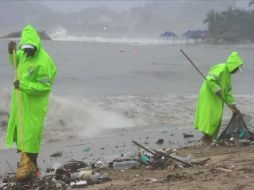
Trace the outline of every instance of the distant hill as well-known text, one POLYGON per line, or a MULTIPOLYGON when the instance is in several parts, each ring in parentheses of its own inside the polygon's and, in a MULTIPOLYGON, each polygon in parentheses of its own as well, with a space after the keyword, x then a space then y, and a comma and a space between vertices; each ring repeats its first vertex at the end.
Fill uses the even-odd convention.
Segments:
MULTIPOLYGON (((21 37, 21 33, 23 32, 19 31, 17 32, 13 32, 6 35, 0 37, 0 39, 13 38, 19 38, 21 37)), ((45 31, 38 31, 38 33, 41 39, 44 40, 52 40, 45 31)))
MULTIPOLYGON (((6 34, 14 31, 18 31, 28 24, 32 25, 39 31, 45 30, 49 33, 54 32, 60 27, 64 28, 70 34, 76 36, 102 36, 123 37, 127 36, 156 37, 163 31, 173 31, 177 34, 180 34, 188 30, 206 29, 207 25, 203 23, 207 13, 212 9, 216 9, 216 11, 222 11, 227 9, 232 4, 233 0, 221 1, 208 0, 190 1, 145 1, 143 6, 132 7, 131 9, 123 11, 112 9, 108 7, 98 6, 85 8, 81 11, 67 12, 58 12, 54 11, 54 6, 50 7, 46 6, 38 1, 28 1, 0 0, 0 34, 6 34)), ((58 6, 62 6, 61 1, 60 0, 58 6)), ((76 4, 75 0, 72 4, 76 4)))

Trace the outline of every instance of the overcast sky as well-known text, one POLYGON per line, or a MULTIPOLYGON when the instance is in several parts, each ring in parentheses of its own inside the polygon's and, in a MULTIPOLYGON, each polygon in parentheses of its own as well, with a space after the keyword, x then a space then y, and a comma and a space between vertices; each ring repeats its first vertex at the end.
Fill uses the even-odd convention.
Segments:
POLYGON ((174 3, 178 2, 179 3, 183 3, 187 1, 189 2, 198 3, 201 1, 214 1, 219 6, 220 2, 225 1, 233 2, 232 3, 232 7, 247 8, 248 8, 248 2, 251 0, 64 0, 66 1, 58 0, 41 0, 40 2, 55 11, 66 12, 74 12, 82 10, 87 8, 92 7, 104 6, 111 9, 116 10, 122 11, 123 10, 127 10, 133 7, 147 5, 145 4, 154 2, 169 3, 174 3))
POLYGON ((68 0, 64 1, 58 0, 51 0, 49 1, 41 1, 42 3, 43 4, 47 6, 53 10, 63 12, 74 12, 82 10, 87 8, 94 7, 102 6, 116 10, 122 11, 123 10, 127 10, 133 7, 138 6, 143 6, 148 3, 153 1, 145 0, 98 0, 92 0, 94 1, 88 0, 68 0))
POLYGON ((201 29, 206 29, 207 25, 203 23, 209 10, 221 11, 226 10, 230 5, 234 8, 242 8, 254 9, 254 6, 248 8, 248 4, 249 0, 167 0, 64 0, 0 0, 0 34, 3 34, 14 31, 22 27, 27 23, 32 24, 38 28, 48 31, 55 31, 57 27, 64 28, 69 33, 77 35, 86 32, 86 34, 101 35, 101 31, 105 34, 142 34, 146 33, 150 35, 156 35, 166 30, 171 30, 178 34, 180 34, 188 30, 201 29), (99 9, 93 9, 79 13, 71 14, 60 14, 63 13, 78 12, 88 8, 101 7, 112 8, 114 11, 99 9), (128 12, 119 12, 135 7, 140 7, 128 12), (48 7, 53 11, 62 12, 57 15, 46 8, 44 6, 48 7), (103 30, 106 25, 108 29, 107 33, 103 30), (40 6, 38 2, 44 5, 40 6))

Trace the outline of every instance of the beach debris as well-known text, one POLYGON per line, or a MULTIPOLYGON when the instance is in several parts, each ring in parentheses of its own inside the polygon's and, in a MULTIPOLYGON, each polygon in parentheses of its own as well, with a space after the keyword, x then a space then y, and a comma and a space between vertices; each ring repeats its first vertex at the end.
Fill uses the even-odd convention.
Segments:
POLYGON ((61 151, 54 153, 51 155, 49 156, 52 157, 62 157, 63 156, 63 152, 61 151))
POLYGON ((86 170, 78 172, 78 174, 77 179, 86 180, 87 181, 91 181, 92 170, 86 170))
POLYGON ((189 160, 186 160, 186 158, 177 156, 173 156, 173 154, 167 154, 161 151, 160 151, 153 149, 153 151, 152 151, 145 147, 135 141, 131 141, 139 147, 143 149, 149 153, 153 156, 153 159, 151 161, 151 166, 153 166, 153 168, 161 168, 168 164, 170 160, 172 160, 180 163, 182 167, 191 167, 192 165, 189 160))
POLYGON ((77 187, 78 187, 78 188, 87 186, 87 182, 84 180, 79 180, 81 181, 72 182, 71 181, 70 186, 74 188, 77 187))
POLYGON ((90 151, 90 147, 85 147, 84 149, 83 147, 83 152, 89 152, 90 151))
POLYGON ((240 131, 239 137, 240 139, 244 139, 246 137, 247 133, 246 131, 240 131))
POLYGON ((47 168, 47 173, 43 173, 38 177, 29 178, 29 179, 21 183, 16 181, 15 173, 4 178, 0 178, 0 190, 14 190, 18 189, 23 190, 54 190, 56 189, 63 190, 71 188, 76 188, 85 187, 88 185, 110 181, 111 179, 106 172, 100 173, 96 167, 96 171, 93 171, 94 165, 101 166, 103 162, 95 162, 97 164, 89 165, 81 161, 72 160, 63 164, 59 163, 55 163, 52 168, 47 168))
POLYGON ((59 169, 64 165, 61 163, 58 162, 54 163, 51 167, 46 169, 46 173, 55 173, 57 169, 59 169))
POLYGON ((83 180, 87 181, 87 184, 90 185, 97 183, 99 183, 109 181, 112 179, 108 177, 108 173, 106 173, 106 172, 102 174, 103 173, 98 172, 94 172, 91 170, 85 171, 87 170, 83 170, 77 173, 79 174, 76 174, 76 179, 83 180))
POLYGON ((155 178, 145 178, 144 181, 147 181, 152 183, 156 183, 158 180, 155 178))
MULTIPOLYGON (((156 183, 187 180, 191 180, 195 179, 197 175, 201 175, 202 173, 213 174, 231 175, 235 171, 241 171, 253 173, 254 169, 244 166, 243 168, 230 164, 219 163, 214 165, 213 162, 206 162, 212 158, 206 157, 210 155, 205 155, 205 157, 195 156, 198 159, 193 159, 192 154, 199 154, 203 155, 203 149, 197 152, 196 148, 191 151, 192 155, 187 153, 190 151, 180 151, 183 149, 174 149, 170 147, 164 148, 160 150, 156 150, 151 148, 147 148, 135 141, 132 142, 139 147, 136 152, 123 152, 119 155, 111 156, 110 161, 108 163, 104 157, 102 160, 97 159, 88 164, 82 161, 73 160, 63 163, 56 162, 51 167, 47 169, 47 173, 42 173, 42 175, 22 184, 17 184, 15 178, 15 174, 9 174, 11 177, 0 178, 0 190, 11 190, 18 189, 22 190, 25 189, 48 190, 58 189, 62 190, 74 188, 88 188, 90 185, 102 183, 112 179, 108 176, 114 173, 127 180, 132 179, 132 177, 128 177, 129 173, 125 170, 141 168, 143 164, 142 170, 152 169, 151 172, 155 169, 161 169, 166 168, 170 170, 162 179, 156 175, 151 176, 140 174, 134 173, 137 171, 130 171, 131 175, 134 175, 143 184, 156 183), (194 165, 198 171, 193 174, 192 169, 190 173, 184 172, 189 170, 181 170, 181 168, 189 167, 194 165), (124 173, 118 171, 124 171, 124 173)), ((239 143, 239 139, 233 139, 230 143, 235 143, 236 148, 239 143)), ((244 143, 246 139, 240 139, 244 143)))
POLYGON ((251 140, 245 139, 240 139, 236 141, 236 144, 242 146, 247 146, 251 144, 253 142, 251 140))
POLYGON ((162 151, 163 152, 166 154, 170 154, 177 151, 175 150, 177 149, 173 149, 169 147, 165 147, 167 148, 163 148, 162 151))
POLYGON ((93 164, 91 165, 95 168, 100 169, 105 169, 109 168, 109 164, 101 161, 98 161, 93 164))
POLYGON ((228 125, 227 126, 221 133, 218 138, 218 140, 231 139, 231 138, 238 139, 245 139, 254 140, 254 133, 249 130, 245 122, 246 116, 245 118, 245 114, 241 114, 240 112, 237 114, 233 114, 228 125))
POLYGON ((141 163, 145 165, 149 165, 150 161, 150 158, 146 155, 142 153, 140 153, 140 157, 139 158, 141 163))
POLYGON ((8 184, 5 182, 4 181, 1 177, 0 180, 0 189, 4 189, 4 187, 8 184))
POLYGON ((74 172, 81 168, 84 168, 88 166, 89 165, 82 161, 78 161, 72 160, 70 161, 69 161, 63 164, 63 166, 61 168, 68 171, 69 172, 74 172))
POLYGON ((140 163, 134 160, 127 160, 125 161, 114 161, 112 164, 113 169, 116 170, 125 170, 133 168, 136 168, 140 166, 140 163))
POLYGON ((181 167, 192 167, 192 166, 191 162, 193 161, 190 155, 189 155, 186 157, 181 157, 176 155, 176 153, 168 154, 170 155, 163 153, 165 152, 154 150, 157 154, 166 158, 169 159, 176 161, 177 164, 181 167))
POLYGON ((45 175, 41 177, 31 178, 29 180, 23 181, 18 183, 14 175, 13 176, 9 176, 4 179, 5 183, 3 187, 0 186, 0 189, 3 190, 32 190, 36 189, 41 190, 56 190, 54 189, 64 190, 68 188, 69 184, 67 184, 64 182, 60 180, 56 180, 54 176, 55 175, 47 175, 43 174, 45 175))
POLYGON ((216 141, 216 146, 232 146, 230 147, 235 146, 248 146, 252 144, 253 144, 254 141, 253 141, 249 139, 245 139, 247 138, 243 139, 235 138, 231 137, 230 139, 221 139, 216 141))
POLYGON ((164 143, 164 139, 161 138, 157 140, 156 144, 159 144, 160 145, 164 143))
POLYGON ((184 138, 190 138, 194 137, 194 135, 185 133, 182 134, 184 138))
POLYGON ((178 156, 175 152, 171 154, 170 155, 170 156, 178 160, 180 164, 184 166, 184 167, 187 166, 192 166, 192 163, 195 163, 195 160, 193 159, 191 154, 186 155, 188 156, 182 157, 184 156, 178 156))
POLYGON ((70 183, 71 181, 71 176, 70 172, 66 171, 68 170, 62 169, 57 169, 55 172, 55 179, 58 180, 65 181, 63 182, 70 183))
POLYGON ((57 162, 53 164, 51 168, 47 168, 50 169, 54 169, 55 170, 60 168, 64 165, 62 163, 58 162, 57 162))

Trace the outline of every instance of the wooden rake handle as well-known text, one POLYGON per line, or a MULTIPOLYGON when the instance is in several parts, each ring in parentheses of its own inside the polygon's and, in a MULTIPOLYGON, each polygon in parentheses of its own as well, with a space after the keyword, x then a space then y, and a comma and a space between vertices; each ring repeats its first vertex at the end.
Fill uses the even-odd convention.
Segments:
MULTIPOLYGON (((23 132, 22 119, 21 104, 20 93, 19 89, 15 89, 17 99, 18 113, 18 122, 20 130, 20 134, 21 146, 21 152, 24 152, 24 139, 23 132)), ((16 59, 16 50, 14 49, 12 53, 13 57, 14 72, 15 76, 15 81, 18 80, 17 66, 16 59)))

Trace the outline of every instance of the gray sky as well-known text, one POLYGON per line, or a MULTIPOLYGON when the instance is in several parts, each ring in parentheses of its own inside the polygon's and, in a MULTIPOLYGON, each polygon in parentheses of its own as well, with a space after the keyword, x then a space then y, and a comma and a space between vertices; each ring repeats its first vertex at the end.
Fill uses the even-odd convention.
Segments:
POLYGON ((39 1, 43 4, 55 11, 66 12, 73 12, 80 11, 87 8, 91 7, 95 7, 102 6, 116 10, 122 11, 123 10, 127 10, 133 7, 138 6, 144 6, 147 2, 151 2, 152 1, 142 0, 112 0, 92 0, 94 1, 88 0, 72 0, 74 1, 68 0, 64 1, 58 0, 52 0, 50 1, 39 1))
MULTIPOLYGON (((62 27, 72 34, 79 35, 85 31, 87 35, 106 35, 117 34, 122 35, 127 34, 141 35, 145 34, 152 35, 158 35, 162 31, 171 30, 177 34, 181 34, 187 30, 204 29, 207 27, 203 22, 209 10, 221 11, 226 10, 230 5, 234 8, 248 8, 248 4, 249 0, 167 0, 64 0, 66 1, 58 0, 0 0, 0 24, 1 22, 0 34, 3 34, 14 31, 29 23, 40 29, 50 31, 54 30, 58 27, 62 27), (71 14, 56 14, 43 7, 38 5, 39 2, 54 11, 69 13, 70 12, 76 12, 90 8, 105 6, 106 8, 110 8, 115 11, 99 9, 93 9, 81 13, 71 14), (133 7, 139 7, 129 12, 116 12, 115 10, 121 11, 129 9, 133 7), (110 30, 106 33, 103 28, 107 25, 110 30), (17 14, 9 14, 13 12, 17 14)), ((254 9, 253 5, 251 9, 254 9)))
POLYGON ((232 7, 247 8, 248 8, 248 2, 251 0, 63 0, 65 1, 59 0, 41 0, 40 2, 55 11, 66 12, 66 13, 79 11, 87 8, 92 7, 104 6, 111 9, 116 10, 122 11, 123 10, 127 10, 133 7, 146 5, 147 3, 156 2, 166 3, 179 2, 183 3, 192 1, 193 3, 197 3, 201 1, 214 1, 219 6, 220 2, 225 1, 233 2, 232 3, 232 7))

